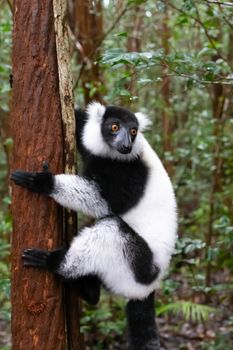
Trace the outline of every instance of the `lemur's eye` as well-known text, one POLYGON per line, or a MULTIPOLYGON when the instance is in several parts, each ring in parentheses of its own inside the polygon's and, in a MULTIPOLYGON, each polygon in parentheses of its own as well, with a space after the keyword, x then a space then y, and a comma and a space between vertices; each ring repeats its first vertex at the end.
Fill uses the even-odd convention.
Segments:
POLYGON ((136 136, 137 134, 137 129, 133 128, 132 128, 130 132, 132 136, 136 136))
POLYGON ((111 131, 113 132, 117 132, 119 130, 119 126, 115 123, 114 122, 111 126, 111 131))

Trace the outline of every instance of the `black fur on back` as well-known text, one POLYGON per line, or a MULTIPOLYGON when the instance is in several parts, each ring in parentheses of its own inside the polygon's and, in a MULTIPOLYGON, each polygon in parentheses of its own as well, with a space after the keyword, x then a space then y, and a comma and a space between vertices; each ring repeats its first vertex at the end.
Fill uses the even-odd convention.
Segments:
POLYGON ((75 112, 75 116, 76 134, 76 139, 78 152, 82 155, 83 158, 88 155, 88 153, 83 145, 82 140, 82 135, 85 123, 86 123, 87 119, 87 114, 84 110, 78 109, 76 109, 75 112))

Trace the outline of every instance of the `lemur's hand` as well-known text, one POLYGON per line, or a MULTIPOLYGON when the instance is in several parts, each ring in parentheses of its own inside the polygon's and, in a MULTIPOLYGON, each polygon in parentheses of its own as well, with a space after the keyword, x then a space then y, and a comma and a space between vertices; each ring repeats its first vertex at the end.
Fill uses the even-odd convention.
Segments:
POLYGON ((17 185, 26 188, 31 191, 48 195, 52 192, 54 185, 54 175, 51 173, 47 171, 40 172, 34 173, 17 170, 11 174, 10 179, 17 185))

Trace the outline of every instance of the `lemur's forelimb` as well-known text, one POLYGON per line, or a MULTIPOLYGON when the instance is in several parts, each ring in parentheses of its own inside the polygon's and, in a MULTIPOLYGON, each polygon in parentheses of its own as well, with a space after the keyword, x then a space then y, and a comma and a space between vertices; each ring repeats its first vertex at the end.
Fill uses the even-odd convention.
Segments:
POLYGON ((83 213, 96 218, 99 218, 111 214, 107 203, 101 196, 99 186, 92 180, 76 175, 67 175, 63 174, 59 175, 54 175, 48 171, 44 172, 32 173, 20 171, 15 171, 11 176, 11 178, 16 184, 26 188, 34 192, 45 194, 53 198, 56 202, 65 207, 77 211, 82 211, 83 213))
POLYGON ((50 195, 56 202, 65 207, 77 211, 81 210, 83 213, 96 218, 99 218, 111 214, 107 202, 100 196, 100 190, 97 184, 92 180, 76 175, 66 175, 62 174, 60 175, 54 175, 54 186, 53 190, 50 195))

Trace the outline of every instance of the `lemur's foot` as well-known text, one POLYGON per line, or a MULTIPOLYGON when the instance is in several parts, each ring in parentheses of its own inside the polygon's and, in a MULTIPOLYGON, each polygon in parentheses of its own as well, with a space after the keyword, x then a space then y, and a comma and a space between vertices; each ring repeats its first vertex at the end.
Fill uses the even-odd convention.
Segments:
POLYGON ((23 265, 29 267, 27 266, 43 268, 47 268, 48 264, 48 258, 50 254, 50 252, 45 250, 35 249, 28 249, 24 251, 22 257, 23 261, 23 265))
POLYGON ((23 261, 23 265, 27 267, 35 267, 42 268, 48 270, 57 274, 59 274, 58 272, 60 265, 63 260, 68 248, 67 249, 67 245, 62 247, 55 250, 49 251, 42 249, 27 249, 23 252, 22 257, 23 261))
POLYGON ((31 191, 48 195, 52 192, 54 185, 54 175, 51 173, 47 171, 33 173, 29 172, 25 172, 20 170, 17 170, 11 174, 10 179, 17 185, 26 188, 31 191))

